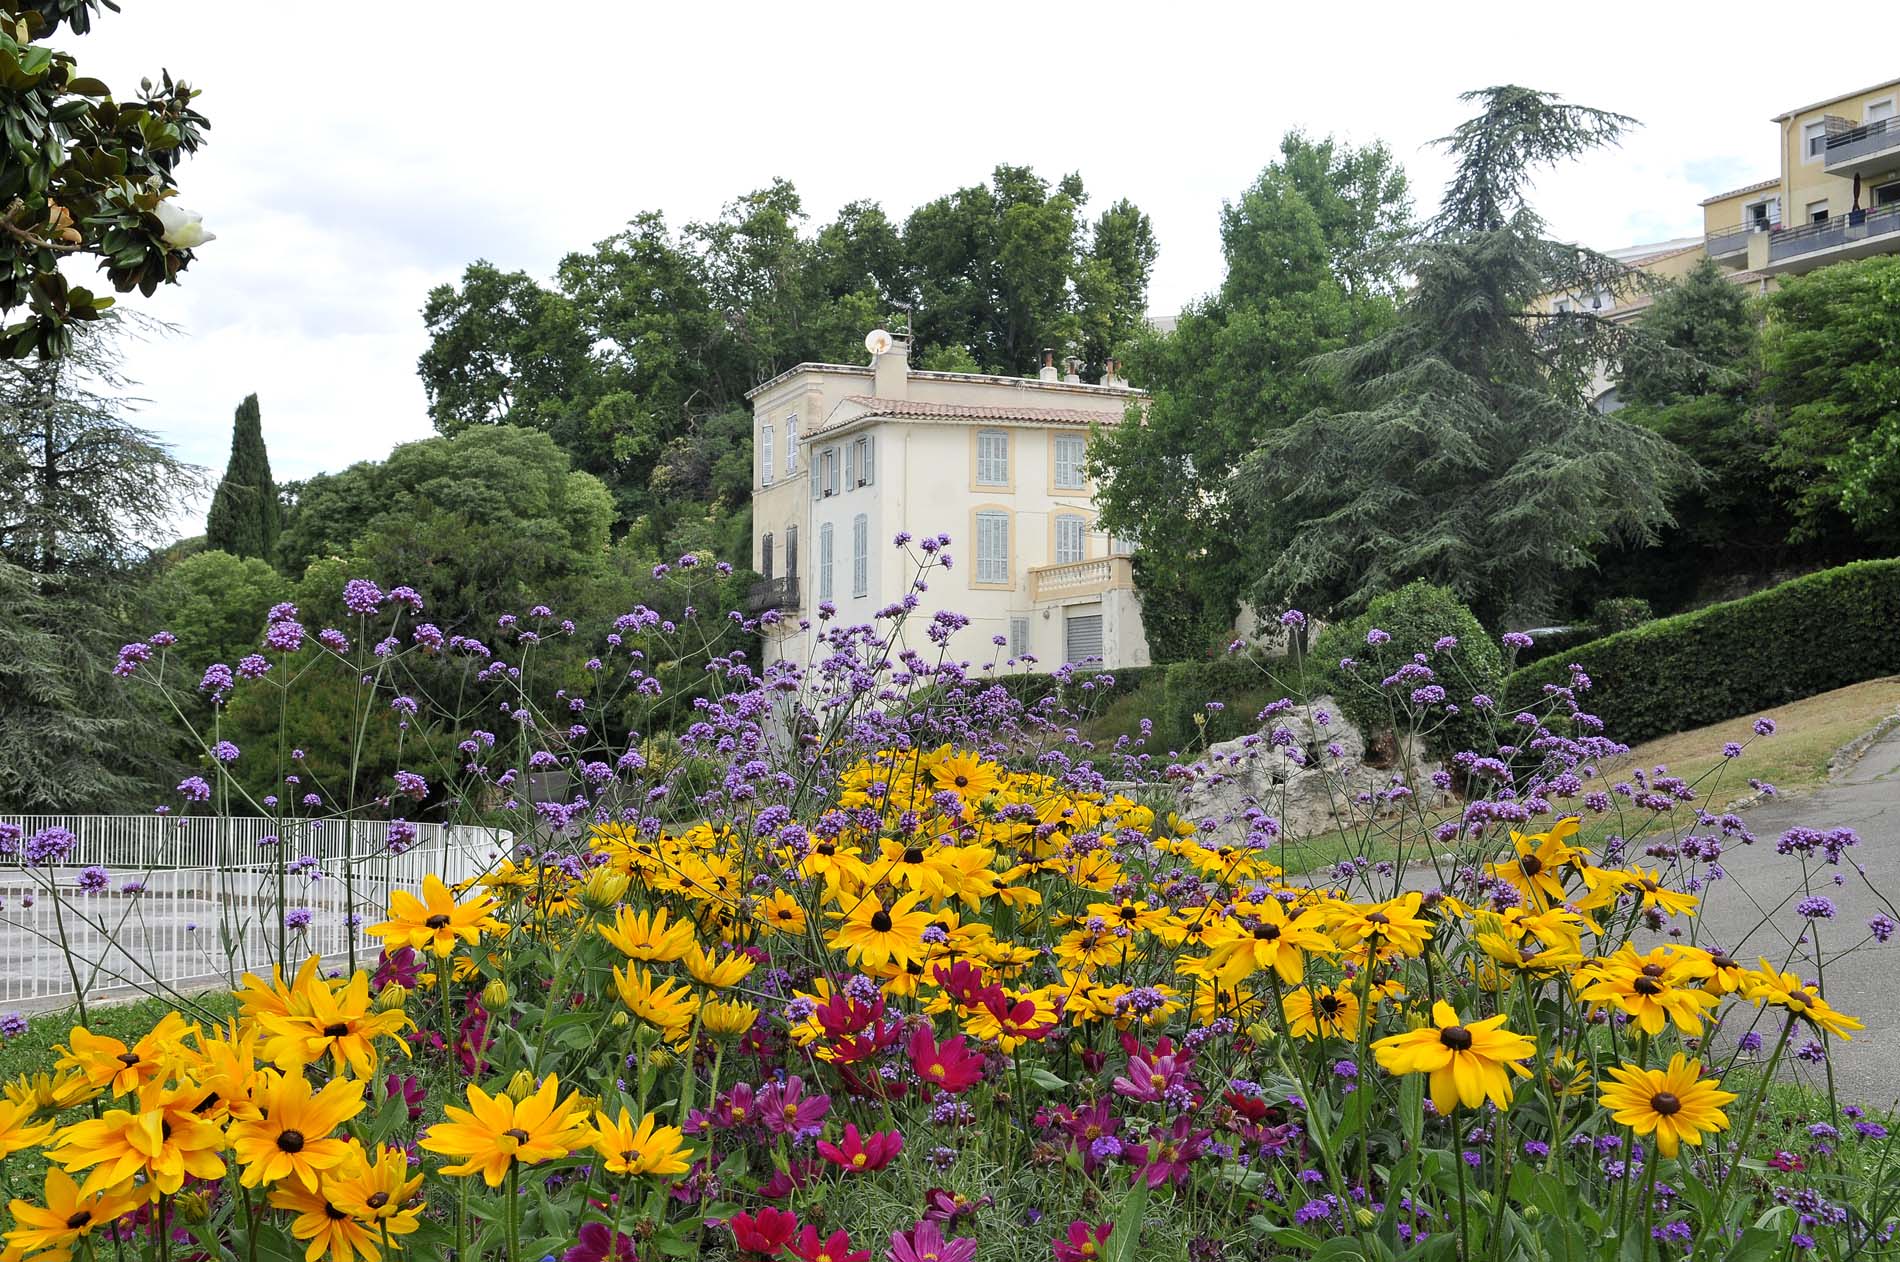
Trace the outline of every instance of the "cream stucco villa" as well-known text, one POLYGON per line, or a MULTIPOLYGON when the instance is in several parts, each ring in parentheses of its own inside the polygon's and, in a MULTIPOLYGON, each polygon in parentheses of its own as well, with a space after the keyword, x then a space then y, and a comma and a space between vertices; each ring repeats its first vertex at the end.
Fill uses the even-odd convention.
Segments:
MULTIPOLYGON (((1032 670, 1051 670, 1066 662, 1099 661, 1108 668, 1146 665, 1149 660, 1127 550, 1097 528, 1084 455, 1091 427, 1117 425, 1145 396, 1110 372, 1099 385, 1059 371, 1048 352, 1038 379, 912 370, 906 340, 878 331, 867 338, 869 366, 802 363, 750 391, 754 422, 753 566, 764 578, 753 598, 754 610, 777 608, 782 616, 766 638, 765 660, 805 660, 818 605, 829 601, 843 623, 862 623, 906 593, 913 569, 891 542, 898 533, 952 535, 953 570, 933 576, 922 614, 949 608, 972 619, 952 648, 971 662, 1033 656, 1032 670)), ((920 629, 908 638, 923 648, 920 629)))

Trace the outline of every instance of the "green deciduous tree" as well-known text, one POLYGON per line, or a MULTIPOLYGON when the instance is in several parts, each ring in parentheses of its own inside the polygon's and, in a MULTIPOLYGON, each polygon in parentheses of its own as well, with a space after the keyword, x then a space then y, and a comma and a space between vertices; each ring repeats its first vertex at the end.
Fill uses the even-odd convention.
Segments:
POLYGON ((1221 214, 1221 238, 1228 269, 1221 290, 1183 311, 1172 334, 1139 336, 1127 345, 1130 373, 1153 394, 1145 422, 1099 434, 1092 453, 1103 525, 1138 544, 1135 563, 1150 645, 1162 659, 1196 656, 1228 638, 1240 597, 1258 576, 1262 559, 1284 521, 1243 494, 1236 471, 1263 438, 1329 400, 1328 381, 1310 368, 1314 356, 1358 343, 1392 324, 1402 243, 1411 226, 1404 175, 1381 145, 1362 149, 1292 133, 1284 138, 1279 157, 1221 214))
POLYGON ((207 516, 206 545, 238 557, 272 558, 281 526, 281 508, 263 436, 257 395, 251 394, 240 404, 235 413, 232 446, 225 473, 216 487, 207 516))
POLYGON ((1900 543, 1900 257, 1886 256, 1830 266, 1789 280, 1767 300, 1769 318, 1764 337, 1765 388, 1779 430, 1773 455, 1781 488, 1792 499, 1800 535, 1812 539, 1838 533, 1843 523, 1868 544, 1885 551, 1900 543))
POLYGON ((1319 361, 1338 380, 1343 406, 1318 410, 1267 436, 1243 469, 1254 504, 1278 526, 1254 592, 1269 606, 1288 600, 1336 613, 1362 610, 1375 595, 1419 577, 1452 589, 1488 623, 1547 607, 1564 574, 1587 565, 1604 544, 1651 540, 1669 521, 1667 497, 1694 467, 1654 431, 1592 410, 1585 391, 1597 364, 1620 357, 1623 331, 1588 312, 1548 313, 1536 309, 1544 295, 1628 288, 1632 282, 1614 259, 1552 240, 1524 198, 1533 171, 1617 139, 1630 120, 1517 86, 1468 93, 1480 112, 1443 141, 1456 163, 1439 215, 1406 259, 1412 280, 1392 329, 1319 361))
POLYGON ((291 583, 265 560, 255 557, 240 557, 218 549, 194 553, 162 568, 154 577, 146 600, 167 629, 179 639, 175 656, 196 674, 213 662, 234 663, 246 654, 258 651, 269 609, 291 596, 291 583))
POLYGON ((60 260, 84 255, 96 260, 114 289, 151 295, 160 283, 172 283, 191 262, 191 248, 209 238, 191 215, 168 200, 176 188, 174 174, 178 161, 199 149, 209 123, 191 106, 197 92, 163 72, 157 85, 144 80, 136 97, 116 99, 107 84, 79 73, 74 56, 46 45, 64 23, 75 34, 86 34, 103 0, 0 0, 0 243, 0 315, 25 307, 25 317, 0 329, 0 357, 57 356, 69 348, 72 323, 96 319, 114 300, 69 282, 60 260))

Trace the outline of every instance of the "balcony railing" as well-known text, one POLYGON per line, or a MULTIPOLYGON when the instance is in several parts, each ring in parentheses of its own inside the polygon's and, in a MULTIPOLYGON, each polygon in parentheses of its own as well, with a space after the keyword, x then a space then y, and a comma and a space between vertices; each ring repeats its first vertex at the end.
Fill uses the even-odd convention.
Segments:
POLYGON ((1769 265, 1788 262, 1816 252, 1877 238, 1890 237, 1900 233, 1900 205, 1871 210, 1858 211, 1775 233, 1769 241, 1769 265))
POLYGON ((747 595, 746 606, 748 613, 758 614, 769 610, 794 609, 799 607, 801 598, 799 577, 794 576, 763 579, 752 585, 747 595))
POLYGON ((1776 230, 1779 225, 1766 221, 1745 224, 1718 232, 1708 233, 1706 237, 1706 253, 1713 258, 1720 258, 1728 255, 1746 252, 1748 238, 1752 233, 1776 230))
POLYGON ((1900 118, 1879 120, 1827 136, 1823 153, 1824 169, 1832 173, 1843 167, 1851 168, 1876 155, 1889 154, 1900 149, 1900 118))
POLYGON ((1132 558, 1128 556, 1107 556, 1080 561, 1032 567, 1028 572, 1031 602, 1094 595, 1113 590, 1133 590, 1132 558))

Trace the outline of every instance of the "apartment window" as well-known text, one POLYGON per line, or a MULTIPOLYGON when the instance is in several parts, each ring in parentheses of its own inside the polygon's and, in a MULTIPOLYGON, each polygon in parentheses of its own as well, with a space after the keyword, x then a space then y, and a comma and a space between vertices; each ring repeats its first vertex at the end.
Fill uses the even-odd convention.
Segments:
POLYGON ((847 480, 850 486, 868 486, 874 483, 874 436, 866 435, 856 439, 853 444, 854 452, 855 478, 847 480))
POLYGON ((814 498, 828 497, 838 493, 838 449, 834 447, 826 447, 820 451, 816 468, 818 476, 814 483, 814 498))
POLYGON ((1875 187, 1872 191, 1872 205, 1877 206, 1884 206, 1900 204, 1900 180, 1875 187))
POLYGON ((860 485, 858 478, 858 464, 859 444, 855 441, 845 445, 843 459, 844 469, 842 490, 847 492, 860 485))
POLYGON ((1009 621, 1009 655, 1014 658, 1020 658, 1027 655, 1030 625, 1028 617, 1012 617, 1009 621))
POLYGON ((1009 482, 1008 453, 1009 444, 1007 432, 999 430, 981 430, 977 436, 977 463, 976 482, 981 485, 996 486, 1006 486, 1009 482))
POLYGON ((1806 209, 1808 222, 1813 223, 1825 222, 1829 216, 1829 204, 1827 200, 1819 200, 1808 204, 1806 209))
POLYGON ((786 418, 785 425, 786 444, 785 457, 785 473, 789 475, 795 473, 798 467, 798 417, 794 414, 786 418))
POLYGON ((818 560, 818 598, 822 601, 830 601, 833 597, 833 527, 830 522, 820 524, 819 531, 818 560))
POLYGON ((974 581, 986 584, 1005 584, 1009 583, 1009 546, 1010 514, 1001 510, 982 510, 975 514, 977 549, 974 581))
POLYGON ((1816 121, 1804 125, 1802 129, 1803 149, 1804 158, 1811 160, 1822 155, 1825 151, 1827 135, 1825 121, 1816 121))
POLYGON ((1054 559, 1057 564, 1065 564, 1083 561, 1086 554, 1086 519, 1080 515, 1066 514, 1057 517, 1055 523, 1055 554, 1054 559))
POLYGON ((1058 436, 1053 440, 1054 484, 1057 489, 1082 489, 1084 485, 1084 471, 1085 439, 1074 436, 1058 436))
POLYGON ((1745 221, 1756 230, 1765 230, 1777 226, 1779 219, 1779 198, 1771 198, 1745 206, 1745 221))
POLYGON ((771 532, 767 532, 762 536, 761 549, 760 572, 765 580, 770 581, 774 576, 774 537, 771 532))
POLYGON ((796 580, 799 574, 798 537, 798 526, 788 525, 785 530, 785 575, 788 580, 796 580))
POLYGON ((773 429, 770 425, 762 426, 760 439, 761 477, 761 485, 771 486, 774 480, 773 459, 773 429))
POLYGON ((868 515, 860 513, 854 517, 852 525, 852 593, 854 597, 866 597, 869 593, 868 575, 869 569, 869 538, 868 515))

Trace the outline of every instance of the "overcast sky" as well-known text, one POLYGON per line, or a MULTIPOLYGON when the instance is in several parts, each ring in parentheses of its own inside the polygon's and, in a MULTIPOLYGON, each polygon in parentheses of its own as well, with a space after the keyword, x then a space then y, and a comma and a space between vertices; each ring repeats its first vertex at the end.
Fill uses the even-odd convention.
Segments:
POLYGON ((639 210, 661 209, 671 225, 716 215, 723 201, 782 175, 798 187, 815 225, 853 198, 876 198, 898 219, 923 200, 982 179, 1000 161, 1083 175, 1094 209, 1127 196, 1153 217, 1160 244, 1150 310, 1167 313, 1220 283, 1217 212, 1272 156, 1288 128, 1392 145, 1429 211, 1447 167, 1428 143, 1464 117, 1459 91, 1513 81, 1635 116, 1645 125, 1625 144, 1542 178, 1536 201, 1559 235, 1605 249, 1701 232, 1700 198, 1777 173, 1775 113, 1900 74, 1900 11, 1877 5, 1838 9, 1818 28, 1793 4, 1260 4, 749 4, 415 0, 353 8, 269 0, 126 0, 85 39, 60 41, 122 93, 162 66, 202 88, 210 143, 180 170, 181 197, 216 233, 178 287, 133 303, 180 326, 179 337, 134 349, 129 367, 150 402, 144 417, 192 460, 222 470, 235 403, 256 391, 279 480, 337 468, 431 433, 414 361, 426 342, 418 313, 427 291, 478 257, 546 279, 561 255, 608 236, 639 210))

